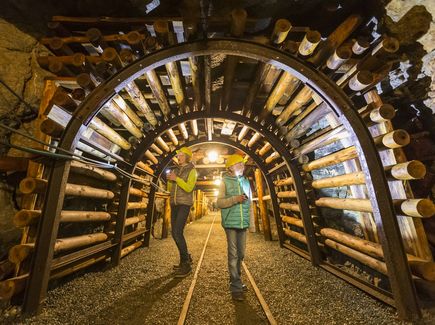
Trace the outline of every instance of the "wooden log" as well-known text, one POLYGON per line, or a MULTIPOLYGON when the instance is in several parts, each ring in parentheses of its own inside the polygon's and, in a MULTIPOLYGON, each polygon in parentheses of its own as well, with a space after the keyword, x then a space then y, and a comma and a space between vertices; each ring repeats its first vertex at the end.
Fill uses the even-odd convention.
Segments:
POLYGON ((54 251, 56 253, 77 248, 94 244, 105 241, 109 238, 107 234, 103 233, 94 233, 92 234, 84 235, 65 238, 57 239, 55 244, 54 251))
POLYGON ((357 38, 352 46, 352 51, 355 55, 359 55, 363 54, 366 50, 368 50, 370 46, 370 42, 368 42, 368 40, 361 37, 357 38))
POLYGON ((111 219, 111 215, 107 212, 103 211, 78 211, 66 210, 62 210, 61 213, 60 221, 64 223, 69 222, 101 222, 108 221, 111 219))
POLYGON ((258 154, 261 156, 265 155, 272 147, 270 143, 266 142, 266 144, 259 150, 258 154))
POLYGON ((284 233, 288 236, 301 242, 305 244, 307 244, 307 241, 306 236, 298 232, 290 230, 291 229, 283 228, 284 233))
POLYGON ((184 139, 187 140, 189 137, 187 129, 185 123, 180 123, 177 125, 180 132, 184 139))
POLYGON ((126 247, 121 250, 121 258, 122 258, 129 254, 141 246, 142 246, 143 241, 138 241, 133 244, 126 247))
POLYGON ((294 184, 293 183, 293 178, 291 177, 289 177, 287 178, 274 181, 274 185, 278 187, 281 186, 285 186, 294 184))
POLYGON ((282 125, 286 123, 291 116, 296 112, 312 98, 312 90, 308 86, 304 86, 298 93, 290 103, 284 109, 281 113, 276 120, 276 124, 278 125, 282 125))
POLYGON ((127 207, 128 210, 135 209, 143 209, 147 208, 148 204, 148 201, 143 201, 141 202, 128 202, 127 207))
POLYGON ((70 167, 71 171, 71 172, 75 173, 106 181, 110 182, 114 182, 117 180, 117 176, 113 173, 103 169, 96 167, 92 165, 73 160, 72 159, 70 167))
POLYGON ((286 140, 289 141, 295 138, 299 138, 304 135, 305 135, 307 130, 312 127, 313 124, 321 119, 331 112, 329 106, 324 102, 319 105, 315 102, 313 102, 300 114, 293 120, 288 124, 287 129, 289 130, 286 136, 286 140))
POLYGON ((299 47, 298 51, 300 55, 305 56, 311 55, 314 51, 320 42, 321 40, 321 36, 319 32, 310 30, 305 34, 304 38, 300 44, 299 47))
POLYGON ((338 26, 319 47, 315 55, 308 60, 316 66, 323 63, 339 46, 343 44, 346 39, 350 36, 361 23, 363 20, 360 15, 350 15, 347 19, 338 26))
POLYGON ((19 187, 21 193, 26 194, 32 194, 37 193, 39 194, 44 193, 47 185, 48 181, 44 179, 30 177, 26 177, 20 182, 19 187))
POLYGON ((134 188, 135 187, 130 187, 129 190, 129 194, 135 196, 144 197, 148 197, 148 193, 140 189, 134 188))
POLYGON ((13 222, 15 226, 19 228, 28 226, 37 223, 39 220, 41 215, 41 211, 39 210, 32 210, 22 209, 15 214, 13 218, 13 222))
POLYGON ((302 165, 302 169, 307 172, 317 169, 326 167, 340 163, 349 160, 354 159, 358 157, 357 152, 354 146, 346 148, 331 154, 309 162, 302 165))
POLYGON ((86 73, 82 73, 78 75, 77 76, 76 81, 79 86, 87 90, 87 91, 91 91, 96 88, 97 84, 97 81, 90 74, 86 73))
POLYGON ((48 44, 50 49, 57 55, 73 55, 73 51, 71 49, 62 39, 58 37, 51 38, 48 44))
POLYGON ((169 116, 171 110, 160 80, 155 70, 151 70, 145 73, 146 77, 146 78, 153 94, 158 103, 159 106, 165 117, 169 116))
POLYGON ((110 200, 114 198, 114 193, 111 191, 103 189, 82 185, 67 183, 65 191, 65 195, 83 197, 103 199, 108 199, 110 200))
POLYGON ((388 275, 387 269, 385 263, 358 251, 336 242, 329 239, 325 239, 325 245, 334 249, 358 261, 383 274, 388 275))
MULTIPOLYGON (((302 169, 307 172, 313 170, 330 166, 346 161, 357 158, 358 157, 356 149, 353 145, 350 147, 346 148, 329 155, 320 158, 302 165, 302 169)), ((378 137, 374 138, 375 142, 378 146, 382 147, 384 146, 389 148, 393 147, 399 147, 408 143, 409 136, 405 130, 403 134, 400 129, 398 133, 394 131, 378 137)), ((405 166, 401 165, 396 168, 396 174, 402 173, 407 174, 405 166)), ((416 167, 415 175, 421 175, 421 172, 418 172, 416 167)), ((393 167, 386 167, 387 171, 393 167)), ((402 177, 398 175, 399 179, 402 177)))
POLYGON ((9 251, 8 258, 9 261, 14 264, 18 264, 25 260, 27 257, 31 255, 34 249, 35 245, 34 243, 30 243, 26 244, 21 244, 13 246, 9 251))
POLYGON ((28 276, 28 274, 25 274, 20 276, 5 280, 0 282, 0 299, 3 300, 8 300, 10 299, 16 294, 23 291, 25 287, 28 276))
POLYGON ((391 166, 386 166, 385 169, 387 176, 393 177, 395 179, 400 180, 404 180, 423 179, 426 174, 426 168, 424 164, 417 160, 413 160, 407 162, 401 163, 391 166))
MULTIPOLYGON (((225 110, 229 109, 230 98, 232 91, 233 82, 236 69, 239 59, 237 56, 227 55, 225 60, 224 73, 224 81, 221 100, 221 110, 225 110)), ((247 13, 244 9, 240 8, 236 8, 231 11, 231 19, 230 32, 233 37, 241 37, 244 32, 246 23, 247 13)))
MULTIPOLYGON (((171 213, 170 198, 169 196, 164 198, 165 201, 163 218, 162 229, 162 239, 167 238, 168 236, 170 222, 171 218, 171 213)), ((195 200, 194 203, 194 207, 195 215, 197 212, 197 200, 195 200)), ((197 195, 194 194, 195 199, 197 195)))
POLYGON ((292 27, 291 23, 286 19, 278 19, 275 23, 273 32, 272 33, 271 38, 271 42, 275 44, 280 44, 284 42, 286 38, 292 27))
POLYGON ((43 120, 40 125, 40 130, 44 133, 52 137, 56 138, 60 138, 62 135, 64 128, 63 126, 48 118, 44 120, 43 120))
POLYGON ((295 155, 307 154, 315 150, 340 140, 347 137, 348 133, 344 126, 339 126, 335 128, 303 144, 298 148, 293 150, 295 155))
POLYGON ((298 212, 300 212, 300 206, 298 204, 292 203, 280 203, 279 206, 282 209, 298 212))
POLYGON ((102 54, 102 59, 107 62, 114 66, 116 69, 117 70, 121 69, 123 66, 121 59, 118 53, 115 48, 111 47, 106 47, 108 48, 105 48, 102 54))
POLYGON ((404 130, 400 129, 398 129, 391 132, 378 136, 373 139, 375 144, 379 147, 382 148, 388 148, 393 149, 402 147, 408 145, 410 141, 410 137, 408 133, 404 130))
POLYGON ((139 215, 141 216, 137 216, 128 218, 125 219, 125 226, 128 226, 139 223, 140 222, 145 220, 145 215, 139 215))
POLYGON ((75 88, 71 93, 72 98, 76 101, 83 102, 86 97, 86 91, 82 88, 75 88))
POLYGON ((249 129, 247 126, 243 126, 238 135, 238 141, 244 140, 243 139, 247 133, 249 129))
POLYGON ((250 148, 262 137, 261 134, 257 133, 255 133, 249 141, 248 143, 248 147, 250 148))
POLYGON ((189 63, 191 70, 192 85, 194 96, 193 112, 194 111, 198 111, 202 109, 202 100, 201 91, 200 80, 202 80, 200 76, 200 64, 197 57, 189 57, 189 63))
POLYGON ((323 188, 334 187, 354 185, 360 185, 365 184, 365 177, 363 172, 356 172, 333 177, 329 177, 313 181, 311 184, 312 187, 318 189, 323 188))
POLYGON ((245 30, 246 23, 247 17, 247 13, 245 9, 241 8, 236 8, 231 11, 231 19, 230 32, 232 36, 237 37, 242 37, 245 30))
POLYGON ((163 137, 157 137, 156 139, 157 145, 165 151, 168 152, 170 152, 170 148, 169 147, 166 143, 162 138, 163 137))
POLYGON ((379 107, 374 109, 362 119, 368 124, 373 123, 382 123, 389 120, 393 119, 395 115, 395 110, 393 106, 388 104, 384 104, 379 107))
POLYGON ((49 64, 48 69, 49 71, 58 76, 68 77, 72 77, 75 75, 66 65, 61 62, 57 61, 51 61, 49 64))
POLYGON ((142 132, 121 108, 117 105, 112 102, 109 102, 105 105, 104 105, 102 110, 110 114, 118 123, 118 125, 121 125, 126 128, 128 132, 129 132, 135 137, 139 139, 142 138, 143 134, 142 132))
POLYGON ((141 161, 138 161, 137 163, 137 167, 138 167, 144 170, 150 174, 154 174, 154 170, 148 165, 141 161))
MULTIPOLYGON (((343 244, 349 247, 376 258, 385 259, 382 247, 380 244, 371 242, 337 230, 329 228, 324 228, 320 230, 320 234, 325 237, 332 240, 343 244)), ((409 265, 413 274, 429 281, 435 281, 435 263, 432 261, 427 261, 410 254, 406 254, 409 265)))
POLYGON ((432 217, 435 213, 435 207, 433 201, 429 199, 409 199, 405 200, 393 200, 395 206, 398 213, 413 217, 422 218, 428 218, 432 217))
POLYGON ((125 85, 125 89, 131 98, 132 101, 134 105, 138 110, 144 114, 144 116, 149 123, 153 126, 157 125, 158 122, 155 115, 153 111, 144 97, 144 96, 140 90, 134 82, 131 82, 125 85))
POLYGON ((159 155, 163 154, 163 151, 158 147, 156 146, 158 145, 153 144, 150 146, 150 150, 151 149, 159 155))
MULTIPOLYGON (((94 244, 105 241, 109 238, 107 234, 103 233, 93 233, 95 234, 84 235, 64 238, 60 238, 56 239, 54 246, 54 253, 56 254, 65 251, 77 248, 94 244)), ((33 253, 35 249, 35 243, 29 243, 25 244, 21 244, 13 246, 9 251, 9 261, 16 264, 20 263, 33 253)))
POLYGON ((158 159, 148 150, 146 151, 145 152, 145 157, 149 159, 153 164, 157 164, 158 163, 158 159))
POLYGON ((178 146, 179 142, 173 130, 172 129, 168 129, 167 132, 167 134, 172 142, 172 143, 174 146, 178 146))
POLYGON ((133 52, 131 49, 125 48, 123 50, 122 48, 120 52, 119 53, 120 60, 121 60, 123 65, 125 66, 133 62, 137 59, 137 57, 133 52))
POLYGON ((97 117, 94 117, 91 121, 89 125, 90 129, 91 128, 105 137, 125 150, 130 150, 131 148, 131 144, 120 135, 101 120, 97 117))
POLYGON ((335 209, 350 210, 364 212, 373 212, 372 207, 369 199, 339 198, 326 197, 322 197, 315 201, 315 205, 319 207, 325 207, 335 209))
POLYGON ((95 47, 98 48, 105 48, 108 46, 106 41, 103 39, 103 35, 101 31, 97 28, 91 28, 86 31, 86 36, 91 44, 95 47))
POLYGON ((272 154, 265 159, 265 163, 268 164, 274 161, 281 156, 279 154, 278 152, 273 152, 272 154))
POLYGON ((270 227, 269 215, 268 217, 266 206, 263 199, 263 183, 261 171, 257 168, 254 173, 255 177, 255 181, 257 190, 258 198, 258 205, 260 210, 260 214, 262 222, 262 228, 265 239, 266 240, 272 240, 272 235, 270 227))
POLYGON ((369 71, 363 70, 362 71, 358 71, 349 81, 347 86, 348 86, 351 91, 357 92, 362 90, 366 88, 373 83, 374 79, 374 75, 369 71))
MULTIPOLYGON (((79 150, 85 152, 89 154, 100 158, 110 162, 115 162, 116 160, 109 156, 108 156, 100 151, 99 151, 88 145, 81 142, 78 142, 77 145, 77 150, 79 150)), ((107 139, 101 136, 103 138, 108 141, 107 139)))
POLYGON ((260 118, 263 119, 273 112, 273 110, 286 91, 290 97, 296 89, 299 84, 299 79, 295 77, 289 73, 284 71, 281 76, 278 80, 268 98, 260 115, 260 118))
POLYGON ((371 55, 384 55, 382 54, 387 53, 391 54, 397 52, 400 46, 399 40, 395 39, 397 38, 385 36, 372 51, 371 55))
POLYGON ((336 49, 334 53, 329 57, 326 63, 326 67, 332 71, 336 70, 337 69, 343 64, 350 59, 352 55, 352 50, 348 47, 341 47, 337 49, 336 49))
POLYGON ((289 224, 294 225, 301 228, 304 228, 302 220, 294 217, 283 215, 285 216, 281 216, 282 221, 289 224))
POLYGON ((23 157, 2 156, 4 157, 0 157, 0 172, 19 171, 26 171, 29 163, 29 158, 23 157))
POLYGON ((297 191, 280 191, 282 192, 277 192, 277 197, 280 198, 295 198, 297 197, 296 192, 297 191))
POLYGON ((76 103, 63 88, 59 87, 56 90, 55 94, 53 95, 52 100, 53 104, 54 104, 68 111, 69 112, 74 112, 77 107, 76 103))
MULTIPOLYGON (((412 217, 423 218, 430 218, 435 212, 433 202, 427 199, 410 199, 406 200, 392 200, 397 213, 412 217)), ((369 199, 346 199, 326 197, 322 197, 315 201, 316 206, 336 209, 351 210, 363 212, 373 212, 371 204, 369 199)))

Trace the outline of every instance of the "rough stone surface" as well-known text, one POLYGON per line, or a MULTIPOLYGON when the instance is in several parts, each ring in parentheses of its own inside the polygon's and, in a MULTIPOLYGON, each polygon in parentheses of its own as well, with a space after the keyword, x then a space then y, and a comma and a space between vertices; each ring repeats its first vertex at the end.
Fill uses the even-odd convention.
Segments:
MULTIPOLYGON (((16 93, 15 95, 2 84, 0 84, 0 122, 11 125, 18 126, 24 121, 30 122, 22 124, 20 130, 32 134, 34 133, 34 123, 28 121, 36 114, 30 114, 32 109, 37 112, 42 95, 44 78, 50 74, 39 67, 36 61, 36 56, 48 51, 43 47, 33 37, 25 33, 4 19, 0 19, 0 80, 16 93), (25 100, 31 107, 30 110, 16 95, 25 100)), ((0 257, 4 256, 10 246, 18 240, 21 231, 13 226, 12 217, 15 212, 12 202, 12 191, 1 177, 0 182, 0 222, 0 257)), ((35 144, 19 136, 6 133, 0 128, 0 136, 6 136, 14 145, 29 146, 35 144)), ((27 156, 23 152, 15 149, 0 148, 0 155, 7 154, 11 156, 27 156)))
MULTIPOLYGON (((430 92, 428 94, 428 98, 423 103, 435 113, 435 6, 433 0, 393 0, 386 5, 387 15, 392 18, 386 19, 386 26, 391 31, 394 36, 398 37, 403 45, 412 45, 412 41, 418 40, 422 45, 427 54, 422 57, 422 66, 421 70, 422 76, 426 75, 432 79, 430 92)), ((403 80, 400 84, 407 80, 403 80)))

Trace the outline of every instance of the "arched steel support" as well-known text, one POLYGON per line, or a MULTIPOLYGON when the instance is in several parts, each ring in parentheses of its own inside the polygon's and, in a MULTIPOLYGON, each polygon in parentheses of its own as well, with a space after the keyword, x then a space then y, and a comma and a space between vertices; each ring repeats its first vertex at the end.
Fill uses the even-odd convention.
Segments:
MULTIPOLYGON (((247 41, 232 39, 211 39, 188 43, 184 43, 163 49, 150 54, 130 65, 103 83, 92 92, 79 107, 71 119, 59 144, 61 148, 68 150, 74 149, 81 133, 104 104, 129 83, 146 72, 170 62, 194 56, 208 55, 216 53, 246 57, 269 63, 295 76, 320 96, 333 110, 349 133, 358 153, 366 180, 375 219, 384 252, 389 277, 399 316, 405 320, 421 316, 399 228, 387 182, 379 155, 369 132, 349 99, 341 89, 324 75, 295 57, 274 48, 247 41)), ((53 247, 57 236, 60 213, 63 201, 65 185, 69 170, 69 162, 56 162, 51 172, 43 212, 43 218, 39 225, 35 249, 32 260, 31 272, 25 296, 24 312, 35 312, 46 292, 53 255, 53 247)), ((295 179, 299 178, 294 166, 290 165, 290 169, 295 179)), ((304 188, 301 184, 295 187, 299 193, 304 188)))
MULTIPOLYGON (((215 136, 210 142, 207 137, 200 138, 180 144, 179 147, 186 146, 194 146, 203 143, 215 143, 224 144, 239 149, 250 156, 261 171, 266 181, 271 197, 273 213, 277 227, 280 246, 284 242, 284 237, 281 218, 280 219, 279 207, 275 190, 271 177, 269 176, 267 167, 259 156, 254 151, 227 137, 215 136)), ((174 150, 167 155, 156 167, 155 172, 156 177, 160 177, 166 167, 175 155, 176 151, 174 150)), ((153 208, 150 204, 148 208, 147 218, 150 218, 151 223, 153 219, 153 208)), ((152 201, 154 197, 149 196, 152 201)))

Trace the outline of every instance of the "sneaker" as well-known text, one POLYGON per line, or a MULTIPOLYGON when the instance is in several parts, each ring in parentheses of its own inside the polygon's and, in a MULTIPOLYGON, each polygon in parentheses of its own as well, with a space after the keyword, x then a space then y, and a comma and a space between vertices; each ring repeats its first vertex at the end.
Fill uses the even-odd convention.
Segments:
POLYGON ((243 301, 245 300, 244 293, 242 292, 234 292, 230 293, 232 294, 232 299, 236 301, 243 301))
MULTIPOLYGON (((180 268, 182 263, 180 262, 179 264, 175 265, 173 265, 173 270, 176 270, 180 268)), ((189 254, 189 264, 192 264, 193 260, 191 254, 189 254)))
POLYGON ((175 278, 183 278, 187 276, 191 273, 192 269, 190 263, 182 263, 179 268, 175 270, 174 275, 175 278))

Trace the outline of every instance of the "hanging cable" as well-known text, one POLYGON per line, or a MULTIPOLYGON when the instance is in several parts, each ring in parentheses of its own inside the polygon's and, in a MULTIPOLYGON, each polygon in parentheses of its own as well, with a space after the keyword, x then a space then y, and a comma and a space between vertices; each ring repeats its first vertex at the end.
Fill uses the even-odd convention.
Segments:
MULTIPOLYGON (((81 156, 64 149, 44 142, 29 135, 27 135, 17 130, 8 127, 0 123, 0 127, 1 127, 37 142, 60 151, 66 153, 66 155, 43 150, 40 150, 32 148, 17 146, 10 143, 6 141, 0 140, 0 143, 4 145, 15 149, 34 154, 45 156, 56 159, 74 160, 93 165, 97 167, 116 170, 121 175, 130 179, 146 185, 150 184, 157 189, 167 193, 166 189, 161 188, 160 186, 151 181, 145 181, 136 175, 127 172, 116 165, 111 164, 102 162, 89 158, 81 156)), ((154 177, 154 175, 140 168, 139 169, 149 175, 154 177)))

